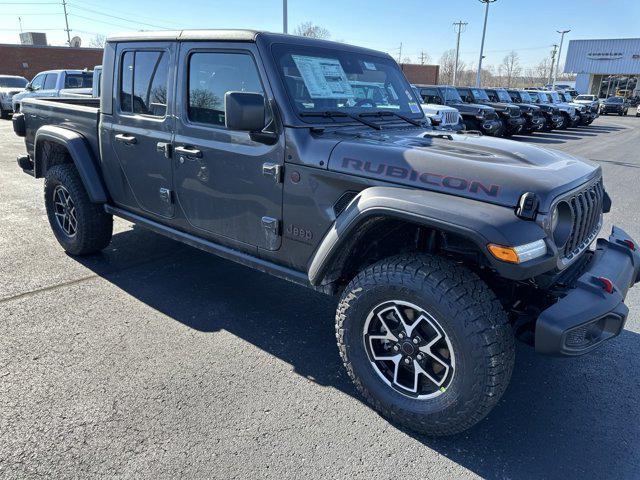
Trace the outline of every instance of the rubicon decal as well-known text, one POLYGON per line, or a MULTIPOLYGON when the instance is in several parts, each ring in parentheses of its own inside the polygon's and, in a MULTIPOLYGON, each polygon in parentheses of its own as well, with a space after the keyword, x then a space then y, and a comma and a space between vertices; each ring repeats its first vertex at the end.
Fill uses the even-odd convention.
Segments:
POLYGON ((479 181, 429 172, 420 172, 413 169, 381 163, 376 163, 345 157, 342 159, 342 167, 347 170, 364 172, 373 176, 399 180, 407 180, 420 183, 457 191, 468 191, 475 194, 491 197, 497 197, 499 193, 500 189, 499 185, 483 183, 479 181))

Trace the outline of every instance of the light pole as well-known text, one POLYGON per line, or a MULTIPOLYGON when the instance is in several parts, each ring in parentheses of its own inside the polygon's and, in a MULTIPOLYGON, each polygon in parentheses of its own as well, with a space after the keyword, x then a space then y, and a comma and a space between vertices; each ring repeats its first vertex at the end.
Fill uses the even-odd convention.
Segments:
POLYGON ((283 33, 286 34, 288 33, 288 7, 287 0, 283 0, 283 33))
POLYGON ((480 87, 481 79, 481 71, 482 65, 484 44, 486 31, 487 21, 489 8, 489 4, 494 2, 497 0, 478 0, 482 3, 486 3, 484 22, 480 53, 476 81, 476 87, 480 87))
POLYGON ((562 50, 563 40, 565 34, 571 31, 572 30, 565 30, 561 31, 556 32, 561 34, 561 39, 556 62, 556 66, 553 79, 553 83, 552 87, 555 91, 555 85, 556 83, 559 66, 560 59, 562 50))
POLYGON ((457 27, 457 40, 455 60, 455 64, 454 68, 452 84, 455 86, 458 67, 460 40, 460 36, 463 28, 468 23, 460 21, 452 24, 457 27))

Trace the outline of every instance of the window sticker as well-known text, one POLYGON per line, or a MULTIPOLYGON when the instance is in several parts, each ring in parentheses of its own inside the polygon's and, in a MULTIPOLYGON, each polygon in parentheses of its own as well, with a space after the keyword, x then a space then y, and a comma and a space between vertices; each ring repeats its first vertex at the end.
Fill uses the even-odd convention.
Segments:
POLYGON ((311 98, 330 99, 341 99, 354 97, 353 91, 348 81, 345 73, 338 59, 293 55, 291 55, 300 73, 311 98))
POLYGON ((421 110, 419 106, 415 102, 411 102, 408 104, 412 113, 420 113, 421 110))
POLYGON ((366 69, 371 70, 377 70, 375 64, 371 62, 368 62, 364 61, 363 64, 366 69))

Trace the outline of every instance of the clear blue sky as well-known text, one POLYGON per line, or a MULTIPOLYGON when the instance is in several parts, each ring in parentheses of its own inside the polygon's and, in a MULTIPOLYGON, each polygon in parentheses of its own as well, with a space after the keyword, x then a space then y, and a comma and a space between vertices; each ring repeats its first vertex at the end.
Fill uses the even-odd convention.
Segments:
MULTIPOLYGON (((423 49, 436 64, 442 52, 455 47, 455 35, 452 23, 459 20, 468 22, 461 41, 461 58, 468 63, 477 63, 484 11, 484 5, 475 0, 289 0, 289 30, 304 21, 311 21, 328 29, 333 39, 389 52, 397 57, 401 41, 403 45, 402 56, 417 61, 423 49)), ((564 39, 640 37, 640 0, 499 0, 491 4, 485 48, 486 62, 497 66, 510 50, 518 51, 523 66, 533 66, 550 53, 552 44, 559 41, 558 29, 573 29, 564 39)), ((169 28, 247 28, 282 31, 282 0, 67 0, 71 33, 82 37, 85 46, 94 35, 131 30, 169 28)), ((46 31, 50 44, 63 44, 66 38, 61 0, 0 1, 3 22, 0 27, 0 43, 18 43, 19 13, 25 31, 46 31)))

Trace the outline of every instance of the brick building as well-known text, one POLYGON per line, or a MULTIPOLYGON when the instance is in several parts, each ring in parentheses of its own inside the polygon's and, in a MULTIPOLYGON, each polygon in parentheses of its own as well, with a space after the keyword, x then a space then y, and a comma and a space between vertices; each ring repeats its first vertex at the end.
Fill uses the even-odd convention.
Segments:
POLYGON ((41 46, 10 44, 0 44, 0 74, 11 75, 20 75, 30 80, 40 71, 55 69, 78 69, 91 68, 102 63, 103 50, 94 48, 77 48, 50 46, 41 46))
POLYGON ((439 65, 404 64, 399 65, 410 83, 415 84, 437 84, 439 75, 439 65))

